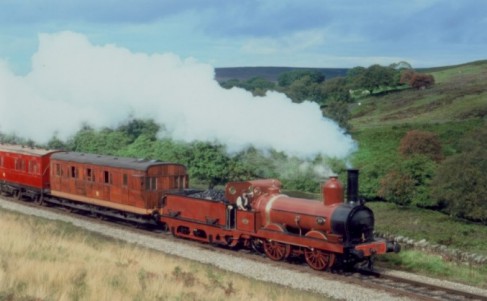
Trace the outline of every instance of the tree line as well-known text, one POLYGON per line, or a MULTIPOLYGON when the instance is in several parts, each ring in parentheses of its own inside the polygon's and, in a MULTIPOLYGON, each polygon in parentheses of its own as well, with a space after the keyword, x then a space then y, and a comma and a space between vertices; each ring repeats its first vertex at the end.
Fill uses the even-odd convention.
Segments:
POLYGON ((347 72, 347 76, 328 79, 320 71, 306 70, 295 70, 283 73, 278 78, 277 82, 273 82, 260 77, 254 77, 247 80, 240 80, 234 79, 221 82, 221 86, 228 89, 239 87, 251 92, 255 96, 263 96, 268 91, 276 91, 284 93, 294 102, 312 101, 317 103, 321 106, 323 115, 334 120, 344 129, 351 130, 348 122, 350 118, 349 104, 358 98, 375 94, 388 93, 408 88, 423 89, 431 87, 434 83, 434 76, 415 71, 406 61, 385 66, 376 64, 368 67, 354 67, 347 72))

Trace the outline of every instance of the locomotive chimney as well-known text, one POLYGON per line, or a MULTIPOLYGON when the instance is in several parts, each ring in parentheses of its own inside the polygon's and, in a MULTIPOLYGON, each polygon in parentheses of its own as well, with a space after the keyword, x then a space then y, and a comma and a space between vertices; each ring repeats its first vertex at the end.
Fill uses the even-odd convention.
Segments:
POLYGON ((359 170, 357 169, 348 169, 347 171, 348 175, 347 180, 347 202, 350 203, 357 203, 358 201, 358 182, 359 170))

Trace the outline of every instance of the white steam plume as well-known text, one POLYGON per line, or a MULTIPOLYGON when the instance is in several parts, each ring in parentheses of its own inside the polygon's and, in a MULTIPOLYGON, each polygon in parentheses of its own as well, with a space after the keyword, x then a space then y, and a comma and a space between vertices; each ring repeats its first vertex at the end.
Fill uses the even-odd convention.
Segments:
POLYGON ((317 104, 310 102, 295 104, 283 94, 271 92, 264 97, 253 97, 249 92, 235 88, 230 90, 222 89, 214 79, 214 69, 209 65, 200 63, 191 58, 184 60, 173 54, 155 54, 133 53, 126 49, 112 45, 95 46, 83 35, 71 32, 64 32, 55 34, 39 34, 39 48, 32 58, 32 70, 26 76, 17 76, 0 59, 0 132, 13 133, 42 143, 47 142, 56 132, 58 137, 64 139, 74 134, 84 122, 95 127, 116 126, 125 120, 130 114, 136 118, 151 118, 165 126, 174 139, 186 141, 217 141, 226 145, 230 151, 238 151, 251 145, 264 150, 270 148, 303 158, 320 154, 336 157, 345 157, 355 148, 354 141, 330 120, 323 118, 317 104))

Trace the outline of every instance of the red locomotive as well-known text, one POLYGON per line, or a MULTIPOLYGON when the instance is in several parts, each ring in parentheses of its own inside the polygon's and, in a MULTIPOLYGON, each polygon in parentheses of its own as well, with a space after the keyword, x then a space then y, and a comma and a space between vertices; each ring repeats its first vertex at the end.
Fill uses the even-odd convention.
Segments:
POLYGON ((358 170, 349 170, 346 203, 342 185, 336 177, 331 177, 323 187, 323 201, 319 201, 289 197, 281 193, 281 183, 275 179, 267 179, 227 183, 224 194, 218 195, 188 189, 188 177, 185 166, 179 164, 69 152, 37 150, 11 146, 0 146, 0 191, 20 196, 24 195, 42 203, 52 203, 87 212, 138 222, 155 224, 168 229, 176 236, 208 243, 224 245, 232 247, 241 246, 264 252, 271 260, 284 260, 292 256, 303 256, 310 267, 317 270, 324 270, 337 267, 352 266, 356 263, 372 259, 376 255, 399 250, 398 244, 373 238, 374 218, 373 212, 358 199, 358 170))
POLYGON ((317 270, 323 270, 338 266, 351 266, 358 262, 370 260, 376 255, 399 250, 399 245, 374 238, 373 234, 374 224, 374 213, 358 199, 358 170, 348 170, 348 202, 344 203, 343 187, 336 177, 331 177, 323 187, 323 202, 305 199, 289 197, 281 193, 281 184, 278 180, 272 179, 227 183, 225 190, 225 197, 217 199, 206 199, 199 197, 169 194, 164 198, 161 207, 161 221, 165 223, 174 235, 211 243, 216 243, 231 246, 242 245, 263 251, 271 260, 284 260, 291 256, 303 255, 309 266, 317 270))

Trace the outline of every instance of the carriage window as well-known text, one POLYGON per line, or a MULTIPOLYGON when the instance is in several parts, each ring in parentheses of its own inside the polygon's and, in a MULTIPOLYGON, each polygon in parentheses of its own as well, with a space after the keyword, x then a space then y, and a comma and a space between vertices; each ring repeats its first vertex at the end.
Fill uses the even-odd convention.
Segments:
POLYGON ((89 181, 93 181, 94 179, 93 175, 92 170, 91 168, 87 168, 86 171, 86 180, 89 181))
POLYGON ((110 172, 108 171, 104 171, 104 183, 107 184, 111 184, 112 182, 112 177, 110 172))
POLYGON ((78 176, 78 171, 76 167, 75 166, 71 166, 70 169, 70 176, 73 178, 77 178, 78 176))
POLYGON ((29 167, 28 165, 29 173, 34 174, 38 174, 39 172, 38 162, 33 160, 29 161, 29 167))
POLYGON ((60 166, 60 164, 55 164, 55 171, 57 176, 61 176, 62 172, 62 170, 60 166))
POLYGON ((153 191, 157 190, 157 178, 155 177, 146 177, 145 180, 145 189, 148 191, 153 191))
POLYGON ((123 186, 127 186, 128 184, 128 176, 127 174, 123 174, 123 186))
POLYGON ((186 176, 180 176, 180 186, 177 188, 185 188, 186 186, 186 176))
POLYGON ((174 185, 173 183, 173 188, 177 188, 179 189, 184 188, 185 181, 184 180, 184 176, 176 176, 174 177, 173 178, 174 182, 173 180, 174 185))
POLYGON ((25 170, 25 164, 24 160, 20 159, 21 158, 16 158, 15 161, 15 169, 18 170, 25 170))

